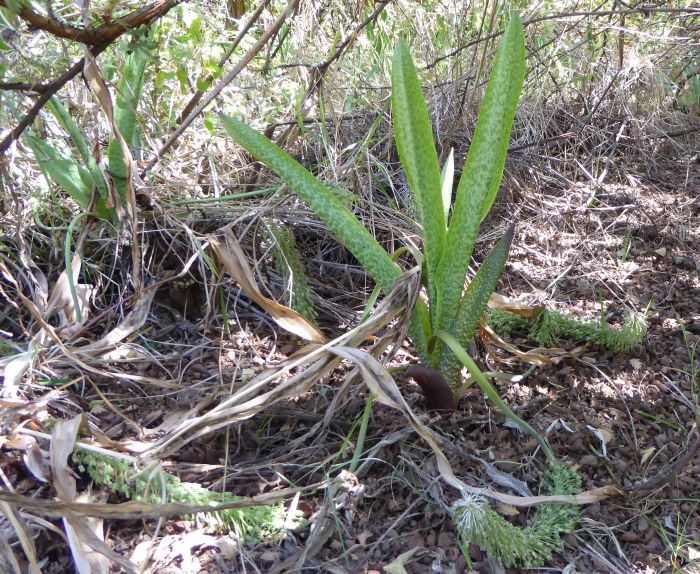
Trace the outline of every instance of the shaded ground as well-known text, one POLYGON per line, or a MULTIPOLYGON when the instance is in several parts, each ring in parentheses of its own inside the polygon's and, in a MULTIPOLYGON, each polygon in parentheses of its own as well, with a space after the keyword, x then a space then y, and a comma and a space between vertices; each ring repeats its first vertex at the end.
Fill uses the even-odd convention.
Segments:
MULTIPOLYGON (((547 435, 556 455, 579 469, 586 490, 612 484, 633 494, 583 507, 581 524, 549 566, 571 572, 700 572, 700 513, 698 437, 698 344, 700 329, 700 168, 668 163, 649 173, 629 173, 630 185, 578 186, 511 197, 497 205, 485 228, 499 230, 511 215, 509 205, 517 205, 518 232, 499 292, 525 302, 596 321, 603 309, 608 322, 620 324, 626 308, 646 310, 650 328, 644 343, 617 357, 592 345, 577 357, 538 369, 520 383, 497 382, 500 393, 534 428, 547 435)), ((455 495, 437 479, 434 457, 397 412, 376 404, 367 433, 368 457, 354 476, 345 474, 335 488, 303 492, 297 504, 305 516, 326 529, 289 531, 281 542, 263 545, 248 542, 240 547, 229 536, 207 535, 193 520, 170 520, 158 531, 155 522, 109 521, 107 538, 121 556, 144 559, 146 546, 136 546, 158 534, 148 567, 150 572, 376 572, 405 552, 415 551, 405 566, 408 573, 469 571, 445 507, 455 495)), ((141 374, 166 377, 163 373, 178 371, 189 388, 178 392, 110 382, 101 389, 118 408, 107 408, 90 387, 67 386, 53 406, 74 414, 81 407, 112 440, 133 439, 138 428, 146 442, 167 432, 200 402, 226 395, 235 380, 245 380, 297 349, 297 342, 271 329, 270 322, 241 296, 228 341, 203 330, 199 314, 178 311, 181 292, 159 293, 141 340, 163 351, 161 369, 147 366, 141 374)), ((349 369, 344 366, 310 392, 277 404, 254 417, 193 442, 173 455, 168 470, 183 479, 244 496, 332 481, 347 464, 357 435, 351 433, 365 406, 366 388, 358 382, 350 386, 346 396, 332 404, 349 369), (334 410, 329 424, 321 424, 331 405, 334 410)), ((492 485, 484 463, 526 482, 535 493, 544 461, 533 440, 513 429, 476 389, 470 389, 455 413, 443 416, 426 413, 416 385, 404 380, 401 386, 412 408, 425 416, 458 475, 471 485, 492 485)), ((480 358, 489 369, 524 374, 528 366, 496 348, 477 348, 480 358)), ((46 529, 37 541, 39 553, 54 562, 53 573, 69 570, 64 544, 46 529)), ((8 450, 4 472, 20 494, 35 492, 40 486, 8 450)), ((474 545, 470 549, 473 572, 499 572, 474 545)), ((361 301, 362 279, 349 272, 347 292, 361 301)), ((525 524, 528 512, 502 507, 515 524, 525 524)), ((531 347, 523 333, 508 338, 523 351, 531 347)), ((405 345, 394 362, 412 361, 411 349, 405 345)), ((344 305, 342 292, 333 303, 344 305)))

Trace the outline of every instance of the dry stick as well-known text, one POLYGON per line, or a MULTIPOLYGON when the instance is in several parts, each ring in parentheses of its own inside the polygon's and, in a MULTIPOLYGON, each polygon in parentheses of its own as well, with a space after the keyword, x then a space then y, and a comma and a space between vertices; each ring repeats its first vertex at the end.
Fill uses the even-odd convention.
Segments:
MULTIPOLYGON (((463 115, 464 110, 471 107, 475 91, 473 88, 469 93, 469 99, 466 103, 467 90, 465 84, 465 90, 459 106, 455 122, 452 127, 452 131, 455 131, 459 120, 463 115)), ((486 40, 479 63, 474 84, 478 85, 484 65, 489 45, 489 40, 486 40)), ((495 15, 495 13, 498 3, 496 0, 492 7, 488 25, 488 31, 489 35, 492 33, 495 15)), ((484 6, 484 11, 480 28, 479 35, 481 35, 486 18, 486 12, 488 8, 488 2, 486 2, 484 6)))
MULTIPOLYGON (((90 33, 87 37, 95 41, 84 42, 93 46, 89 49, 95 58, 111 44, 130 29, 143 25, 149 25, 166 14, 170 9, 186 0, 161 0, 151 5, 135 11, 112 23, 103 25, 90 33)), ((41 109, 54 94, 83 70, 85 61, 83 57, 61 76, 52 82, 42 86, 42 94, 36 102, 18 124, 0 143, 0 154, 4 154, 26 129, 31 125, 41 109)), ((30 17, 26 8, 20 11, 20 18, 30 17)), ((54 27, 41 29, 54 33, 54 27)), ((0 0, 0 6, 5 6, 5 0, 0 0)), ((61 37, 68 37, 61 34, 54 34, 61 37)), ((24 19, 34 26, 32 21, 24 19)), ((57 21, 48 19, 52 22, 57 21)))
POLYGON ((153 168, 161 157, 169 150, 178 138, 189 126, 194 120, 248 64, 278 31, 289 16, 296 8, 300 0, 290 0, 285 9, 274 23, 246 53, 232 70, 227 73, 210 93, 186 118, 171 135, 148 163, 141 174, 142 179, 147 172, 153 168))
MULTIPOLYGON (((322 80, 333 62, 339 59, 344 52, 352 43, 357 36, 359 32, 376 19, 384 10, 387 4, 387 0, 383 0, 378 6, 365 20, 356 26, 353 30, 340 44, 332 56, 322 63, 312 67, 312 72, 306 92, 299 104, 300 109, 321 84, 322 80)), ((296 124, 292 124, 278 139, 277 144, 281 146, 290 136, 294 129, 296 129, 296 124)), ((272 131, 267 130, 265 133, 266 137, 272 138, 272 131)))
MULTIPOLYGON (((640 14, 647 15, 653 13, 682 13, 700 16, 700 8, 648 8, 620 10, 582 11, 580 12, 567 12, 534 18, 523 22, 524 27, 540 22, 575 17, 600 17, 613 15, 640 14)), ((498 32, 467 43, 439 57, 425 67, 426 70, 431 69, 444 60, 455 56, 464 50, 480 42, 488 41, 503 34, 498 32)))
MULTIPOLYGON (((68 39, 93 46, 105 43, 110 43, 130 29, 137 27, 145 23, 150 23, 157 19, 179 4, 189 0, 160 0, 132 12, 121 18, 92 29, 71 26, 54 17, 43 16, 27 8, 20 8, 18 16, 32 27, 48 32, 57 37, 68 39)), ((0 6, 7 7, 6 0, 0 0, 0 6)))
MULTIPOLYGON (((270 4, 271 0, 263 0, 259 6, 242 29, 229 48, 217 63, 218 68, 222 68, 231 56, 242 40, 260 16, 265 8, 270 4)), ((183 109, 176 120, 179 125, 199 103, 205 92, 202 90, 197 90, 193 96, 183 109)), ((213 74, 209 74, 205 81, 210 84, 214 79, 213 74)))

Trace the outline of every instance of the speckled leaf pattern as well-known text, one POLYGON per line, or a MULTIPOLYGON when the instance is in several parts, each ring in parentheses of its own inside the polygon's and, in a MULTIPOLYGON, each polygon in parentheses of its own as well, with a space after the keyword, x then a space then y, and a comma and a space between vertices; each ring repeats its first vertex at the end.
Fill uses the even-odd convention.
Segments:
POLYGON ((480 223, 492 204, 501 181, 510 131, 524 78, 524 37, 521 19, 514 12, 499 46, 494 65, 482 105, 477 126, 458 187, 456 200, 446 239, 445 251, 441 260, 436 279, 438 287, 438 324, 450 332, 464 288, 464 282, 480 223))
POLYGON ((409 51, 403 42, 399 42, 394 53, 392 68, 392 112, 397 150, 409 184, 416 200, 423 228, 424 258, 428 279, 428 288, 431 317, 434 326, 434 311, 436 307, 437 290, 433 281, 444 249, 446 227, 442 197, 441 175, 430 121, 422 91, 409 51))
POLYGON ((222 114, 221 119, 226 130, 233 139, 256 158, 278 174, 289 186, 314 212, 338 238, 343 245, 356 257, 363 267, 384 291, 388 290, 401 273, 399 268, 385 251, 360 222, 338 199, 332 192, 301 165, 263 135, 237 120, 222 114))
MULTIPOLYGON (((465 349, 473 337, 476 328, 483 314, 488 301, 500 278, 507 258, 514 234, 514 226, 511 225, 480 266, 478 271, 470 283, 458 310, 454 325, 453 335, 465 349)), ((440 370, 450 385, 454 386, 458 384, 461 367, 461 363, 452 352, 445 350, 440 357, 440 370)))
MULTIPOLYGON (((144 49, 136 48, 128 58, 123 70, 123 74, 117 86, 116 102, 114 110, 114 120, 122 136, 129 146, 133 147, 136 122, 136 112, 141 96, 147 59, 147 54, 144 49)), ((116 138, 111 137, 108 146, 109 170, 121 198, 125 200, 127 187, 125 182, 127 175, 126 166, 120 144, 116 138)))

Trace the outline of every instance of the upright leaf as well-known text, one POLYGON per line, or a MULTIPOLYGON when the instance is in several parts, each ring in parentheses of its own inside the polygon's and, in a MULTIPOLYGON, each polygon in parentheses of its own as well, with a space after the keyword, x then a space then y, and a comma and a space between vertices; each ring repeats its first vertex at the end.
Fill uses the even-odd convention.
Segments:
POLYGON ((521 21, 517 13, 513 13, 500 44, 481 108, 477 126, 458 187, 455 204, 446 239, 445 251, 437 273, 438 297, 438 324, 450 331, 464 288, 464 281, 480 224, 493 202, 502 177, 509 136, 524 77, 524 35, 521 21))
MULTIPOLYGON (((147 53, 144 47, 137 45, 127 59, 123 70, 123 74, 117 86, 116 104, 114 110, 114 120, 122 136, 129 146, 133 148, 135 137, 135 129, 137 117, 136 111, 141 97, 147 58, 147 53)), ((109 170, 115 181, 115 185, 123 201, 126 196, 126 186, 125 182, 127 175, 126 165, 120 145, 116 138, 111 137, 108 146, 109 170)))
MULTIPOLYGON (((495 288, 501 276, 507 258, 514 233, 514 228, 512 224, 486 258, 471 281, 458 308, 452 334, 461 345, 466 347, 473 337, 476 328, 483 314, 489 299, 495 288)), ((458 385, 461 364, 452 352, 446 350, 440 356, 440 370, 451 385, 458 385)))
POLYGON ((75 159, 66 157, 53 147, 42 139, 28 134, 25 139, 33 151, 37 161, 46 178, 63 188, 79 205, 83 209, 87 209, 90 200, 91 178, 89 174, 75 159))
POLYGON ((446 226, 441 191, 440 169, 434 143, 431 125, 421 87, 409 51, 403 42, 399 42, 394 53, 392 69, 392 112, 397 148, 408 182, 415 196, 423 228, 424 259, 428 277, 428 289, 432 316, 436 303, 437 292, 434 280, 444 250, 446 226))
POLYGON ((54 95, 47 103, 47 107, 56 118, 69 135, 87 169, 91 177, 92 184, 97 187, 99 193, 100 199, 97 203, 96 210, 99 215, 104 218, 109 218, 109 211, 104 204, 108 198, 108 190, 104 175, 91 153, 86 139, 82 131, 68 111, 54 95))

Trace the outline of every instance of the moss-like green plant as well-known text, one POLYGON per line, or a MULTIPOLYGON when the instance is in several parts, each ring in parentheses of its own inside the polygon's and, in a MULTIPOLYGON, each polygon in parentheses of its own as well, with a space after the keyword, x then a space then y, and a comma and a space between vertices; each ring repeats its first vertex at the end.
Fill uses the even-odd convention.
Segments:
MULTIPOLYGON (((456 501, 452 506, 453 518, 458 532, 461 548, 468 558, 468 545, 473 542, 506 567, 517 566, 528 568, 541 567, 561 545, 561 536, 572 532, 578 523, 579 513, 577 506, 565 504, 549 504, 538 507, 534 515, 525 528, 519 529, 511 524, 489 507, 482 497, 466 496, 456 501)), ((541 491, 546 495, 579 493, 582 487, 580 476, 560 462, 548 467, 543 473, 541 491)))
POLYGON ((292 233, 288 228, 276 225, 269 229, 275 243, 273 254, 275 268, 282 277, 286 287, 286 291, 289 295, 289 299, 286 303, 314 325, 316 324, 316 314, 311 297, 312 292, 308 284, 308 280, 304 272, 299 251, 292 233))
POLYGON ((643 339, 647 331, 647 325, 643 314, 631 312, 620 329, 614 329, 604 323, 583 322, 553 311, 543 310, 535 319, 531 321, 517 314, 499 309, 490 309, 487 315, 488 324, 500 335, 505 336, 516 330, 527 332, 529 340, 536 342, 539 346, 546 347, 558 346, 560 339, 570 340, 576 343, 585 342, 598 343, 601 349, 615 353, 626 352, 643 339))
POLYGON ((214 493, 198 484, 184 482, 160 469, 150 470, 138 470, 125 461, 77 449, 73 454, 73 460, 81 472, 86 472, 95 484, 106 488, 128 499, 142 501, 154 504, 166 502, 176 502, 201 506, 209 505, 213 509, 209 513, 197 515, 196 519, 212 530, 234 532, 238 537, 255 541, 268 540, 278 535, 283 531, 285 523, 285 510, 282 504, 219 510, 214 510, 217 505, 237 500, 238 498, 228 493, 214 493))

